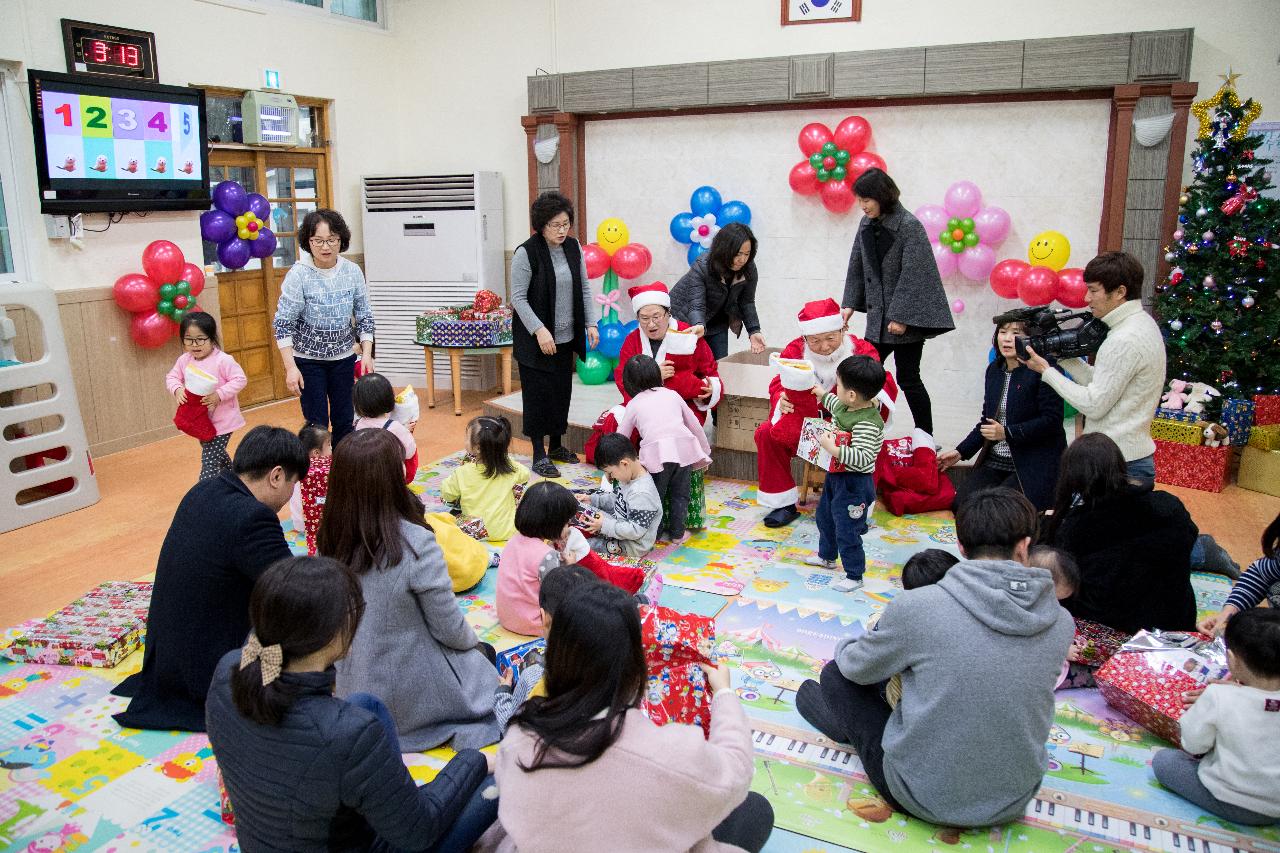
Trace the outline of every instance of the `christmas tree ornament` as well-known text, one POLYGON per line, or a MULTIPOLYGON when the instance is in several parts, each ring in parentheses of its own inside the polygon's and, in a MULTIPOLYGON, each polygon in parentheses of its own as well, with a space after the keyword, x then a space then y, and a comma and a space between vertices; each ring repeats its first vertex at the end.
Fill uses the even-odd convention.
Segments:
POLYGON ((1208 210, 1204 206, 1198 208, 1196 212, 1196 217, 1202 218, 1208 214, 1208 210))
POLYGON ((1171 329, 1176 332, 1181 331, 1183 327, 1183 323, 1177 319, 1173 319, 1169 324, 1171 329))
POLYGON ((1253 307, 1256 303, 1256 302, 1253 296, 1245 296, 1241 301, 1242 306, 1247 309, 1253 307))
POLYGON ((1213 275, 1206 275, 1203 280, 1203 285, 1206 290, 1213 290, 1217 287, 1216 281, 1213 275))
POLYGON ((1249 245, 1247 239, 1240 235, 1235 235, 1228 243, 1229 257, 1246 257, 1249 245))
POLYGON ((1199 248, 1198 244, 1193 243, 1187 246, 1187 252, 1194 255, 1198 253, 1199 248))
POLYGON ((1235 183, 1238 179, 1236 173, 1232 171, 1227 174, 1227 181, 1230 183, 1235 183))
POLYGON ((1202 235, 1202 239, 1206 241, 1212 241, 1215 239, 1215 235, 1213 231, 1207 229, 1202 235))
POLYGON ((1184 276, 1184 270, 1179 267, 1175 267, 1170 270, 1169 282, 1171 286, 1175 286, 1183 280, 1184 276))
POLYGON ((1210 323, 1210 327, 1215 333, 1220 334, 1225 326, 1220 320, 1216 319, 1210 323))
POLYGON ((1166 262, 1172 263, 1177 258, 1176 254, 1172 252, 1167 252, 1164 256, 1166 262))
POLYGON ((1180 228, 1173 232, 1173 238, 1178 241, 1181 241, 1185 235, 1185 232, 1180 228))
POLYGON ((1236 215, 1247 203, 1255 201, 1259 196, 1257 190, 1247 185, 1243 185, 1235 193, 1220 205, 1220 210, 1227 215, 1236 215))

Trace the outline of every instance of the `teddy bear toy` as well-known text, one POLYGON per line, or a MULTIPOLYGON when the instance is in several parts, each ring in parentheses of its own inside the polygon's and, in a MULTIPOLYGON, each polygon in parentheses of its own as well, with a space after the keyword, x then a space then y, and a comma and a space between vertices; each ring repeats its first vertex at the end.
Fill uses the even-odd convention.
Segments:
POLYGON ((1204 445, 1208 447, 1218 447, 1227 443, 1229 435, 1227 430, 1222 426, 1216 423, 1208 423, 1203 430, 1204 441, 1204 445))
POLYGON ((1198 414, 1204 411, 1205 403, 1209 402, 1211 398, 1220 397, 1221 393, 1215 388, 1204 383, 1197 382, 1191 384, 1188 390, 1189 398, 1183 406, 1183 410, 1189 413, 1198 414))
POLYGON ((1188 391, 1190 384, 1180 379, 1175 379, 1169 381, 1169 390, 1161 398, 1160 407, 1171 410, 1181 410, 1191 397, 1188 391))

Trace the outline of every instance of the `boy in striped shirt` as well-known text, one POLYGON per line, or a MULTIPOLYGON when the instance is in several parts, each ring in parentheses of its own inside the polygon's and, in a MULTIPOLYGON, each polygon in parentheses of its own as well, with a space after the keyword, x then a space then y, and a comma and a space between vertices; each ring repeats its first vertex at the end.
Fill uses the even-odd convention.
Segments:
POLYGON ((827 474, 816 514, 819 537, 818 554, 807 559, 808 564, 830 569, 835 569, 837 552, 846 576, 831 585, 834 591, 853 592, 862 588, 866 560, 861 538, 868 528, 868 517, 875 499, 874 468, 883 440, 884 425, 875 398, 885 385, 885 370, 879 361, 864 355, 852 355, 837 365, 836 391, 824 393, 820 388, 813 389, 839 430, 850 433, 850 442, 838 447, 829 433, 817 439, 822 448, 846 468, 845 472, 827 474))

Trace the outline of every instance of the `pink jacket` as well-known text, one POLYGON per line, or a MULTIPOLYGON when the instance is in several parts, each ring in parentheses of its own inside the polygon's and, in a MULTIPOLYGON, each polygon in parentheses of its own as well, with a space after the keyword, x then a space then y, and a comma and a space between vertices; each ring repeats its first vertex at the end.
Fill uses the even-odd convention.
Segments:
POLYGON ((664 463, 675 463, 683 467, 706 468, 710 463, 710 446, 702 427, 685 402, 676 392, 664 387, 643 391, 628 402, 622 415, 618 420, 617 432, 625 436, 635 429, 640 435, 639 460, 650 473, 656 474, 662 471, 664 463))
POLYGON ((549 570, 561 564, 560 554, 542 540, 515 533, 503 547, 498 568, 496 588, 496 607, 501 627, 515 633, 532 636, 542 636, 543 629, 538 601, 542 576, 549 570))
POLYGON ((725 689, 712 697, 711 734, 705 741, 700 727, 676 724, 657 727, 637 709, 628 710, 619 739, 597 760, 580 768, 524 772, 518 764, 531 764, 535 743, 533 736, 517 725, 510 727, 500 745, 495 773, 499 791, 499 823, 480 841, 482 850, 504 853, 557 853, 584 850, 644 853, 656 851, 691 851, 695 853, 727 853, 741 848, 715 841, 710 833, 747 796, 754 769, 751 730, 737 695, 725 689))
MULTIPOLYGON (((245 422, 238 403, 238 394, 247 385, 247 377, 234 358, 220 349, 216 349, 208 357, 195 363, 198 368, 216 377, 219 383, 216 390, 221 402, 215 406, 209 416, 218 435, 224 435, 244 426, 245 422)), ((195 360, 191 354, 184 351, 166 377, 166 387, 171 395, 184 385, 184 369, 195 360)))

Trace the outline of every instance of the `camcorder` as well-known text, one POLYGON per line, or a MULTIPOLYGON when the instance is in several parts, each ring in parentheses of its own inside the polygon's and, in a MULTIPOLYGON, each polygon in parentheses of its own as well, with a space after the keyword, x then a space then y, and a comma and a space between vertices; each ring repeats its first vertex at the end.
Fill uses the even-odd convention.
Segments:
POLYGON ((1085 357, 1096 353, 1106 338, 1108 327, 1088 310, 1051 309, 1046 307, 1029 307, 1011 310, 992 318, 996 326, 1019 321, 1027 331, 1027 335, 1018 335, 1015 340, 1016 353, 1020 359, 1029 359, 1028 346, 1039 355, 1059 359, 1085 357))

